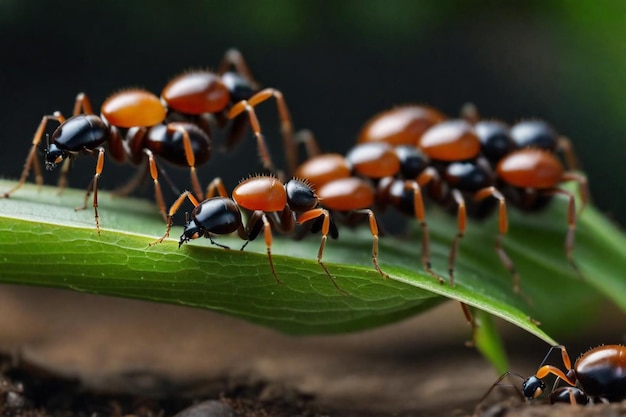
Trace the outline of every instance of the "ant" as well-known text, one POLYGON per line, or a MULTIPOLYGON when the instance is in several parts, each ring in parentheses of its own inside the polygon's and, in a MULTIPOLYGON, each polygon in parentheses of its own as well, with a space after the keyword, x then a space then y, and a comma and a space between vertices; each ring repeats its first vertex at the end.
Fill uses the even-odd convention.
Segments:
POLYGON ((573 181, 577 183, 582 205, 580 211, 584 209, 589 199, 589 193, 586 177, 571 170, 577 167, 576 157, 568 139, 557 135, 555 131, 545 122, 538 120, 521 121, 510 128, 510 136, 516 148, 500 158, 495 165, 496 175, 506 199, 514 206, 523 211, 538 211, 544 208, 551 200, 554 195, 560 194, 568 197, 568 210, 567 214, 568 228, 565 240, 565 250, 567 259, 574 270, 580 274, 579 270, 573 259, 573 253, 576 223, 576 204, 574 195, 570 192, 559 187, 561 183, 573 181), (567 169, 557 156, 559 152, 563 152, 566 163, 567 169))
MULTIPOLYGON (((499 220, 499 234, 496 244, 496 250, 504 264, 511 270, 510 263, 501 243, 503 235, 507 232, 507 217, 505 200, 501 193, 495 188, 493 174, 485 161, 475 162, 481 152, 481 143, 469 122, 461 120, 449 120, 440 112, 429 107, 416 105, 405 105, 382 112, 365 124, 359 136, 359 143, 382 142, 393 146, 404 145, 400 151, 412 154, 410 161, 417 164, 419 171, 404 169, 400 178, 415 181, 419 188, 431 183, 429 194, 437 203, 444 205, 455 204, 457 212, 458 232, 450 249, 448 270, 450 284, 454 287, 454 266, 458 245, 465 232, 467 220, 466 196, 472 196, 473 200, 482 201, 491 196, 500 201, 499 220), (418 157, 418 150, 422 156, 418 157)), ((400 188, 399 183, 392 183, 388 180, 382 184, 392 184, 388 196, 397 208, 406 213, 401 201, 410 202, 410 196, 400 188)), ((422 238, 423 260, 427 255, 428 236, 422 238)), ((417 213, 423 210, 423 203, 414 197, 414 208, 417 213)), ((417 218, 422 222, 424 214, 420 214, 417 218)), ((426 270, 430 272, 430 267, 425 260, 426 270)))
MULTIPOLYGON (((339 154, 319 154, 311 156, 299 166, 295 173, 296 177, 304 178, 315 186, 322 206, 341 215, 345 223, 352 224, 358 223, 363 217, 367 217, 373 238, 372 251, 372 258, 375 269, 385 278, 390 277, 380 267, 378 260, 378 249, 379 229, 375 214, 372 208, 377 205, 385 205, 390 204, 417 217, 423 232, 422 258, 425 269, 434 276, 439 278, 430 268, 428 231, 425 219, 422 195, 418 177, 422 183, 426 183, 432 178, 432 174, 423 162, 423 156, 402 145, 395 147, 383 142, 370 141, 358 144, 351 149, 345 157, 339 154), (406 189, 412 200, 408 203, 403 197, 398 197, 398 188, 402 194, 406 189), (395 179, 403 172, 406 179, 395 179)), ((306 142, 316 142, 311 133, 307 131, 306 142)), ((306 149, 318 149, 316 145, 306 149)))
POLYGON ((279 90, 268 88, 259 91, 258 83, 254 79, 242 55, 238 50, 230 49, 226 53, 216 72, 205 70, 195 70, 186 72, 172 79, 162 90, 161 98, 168 111, 167 120, 186 120, 198 125, 210 136, 211 132, 211 123, 215 122, 221 128, 225 127, 228 121, 232 120, 225 146, 228 150, 239 142, 243 130, 246 126, 246 118, 236 117, 246 111, 248 119, 256 139, 260 156, 264 167, 271 172, 277 172, 260 129, 259 123, 253 107, 273 97, 275 98, 280 120, 285 149, 292 146, 292 128, 290 115, 282 94, 279 90), (234 67, 235 71, 231 71, 229 67, 234 67))
MULTIPOLYGON (((77 95, 73 111, 73 116, 67 119, 59 112, 43 116, 35 134, 18 184, 2 196, 6 198, 22 187, 29 175, 31 168, 35 170, 37 184, 41 186, 43 182, 36 152, 49 122, 56 121, 60 124, 48 140, 48 145, 44 152, 46 169, 51 170, 63 162, 59 186, 59 193, 65 187, 71 159, 80 154, 97 155, 95 173, 85 195, 83 206, 75 210, 85 209, 91 191, 93 194, 93 205, 97 232, 100 234, 100 228, 98 210, 98 180, 103 171, 105 148, 105 143, 114 161, 122 162, 127 159, 134 163, 140 163, 144 157, 148 157, 149 169, 155 186, 155 198, 164 216, 165 206, 158 178, 158 171, 154 156, 155 153, 175 163, 174 155, 169 152, 160 152, 162 138, 154 139, 150 128, 160 124, 165 118, 165 109, 155 95, 145 90, 133 89, 115 93, 104 101, 101 108, 101 116, 95 115, 89 98, 83 93, 77 95)), ((181 148, 190 166, 194 164, 194 148, 208 150, 210 143, 202 131, 187 124, 173 123, 167 126, 167 134, 179 133, 183 139, 181 148)))
POLYGON ((603 345, 590 349, 578 357, 573 366, 566 348, 562 345, 555 345, 550 348, 535 374, 527 378, 510 371, 499 377, 478 403, 477 410, 494 388, 509 374, 523 379, 520 394, 529 401, 541 396, 545 391, 546 386, 543 379, 551 374, 557 377, 554 387, 549 395, 549 403, 569 403, 573 405, 582 405, 592 402, 618 402, 626 399, 626 346, 620 345, 603 345), (549 356, 555 350, 560 350, 565 371, 555 366, 545 364, 549 356), (561 380, 570 385, 563 387, 556 387, 561 380))
POLYGON ((302 224, 315 219, 322 219, 321 232, 322 236, 317 258, 319 264, 339 292, 345 294, 328 270, 322 260, 324 250, 328 234, 336 234, 328 210, 319 206, 320 199, 306 181, 293 179, 284 184, 277 177, 260 175, 243 180, 234 188, 230 198, 221 179, 216 177, 208 187, 205 199, 200 202, 188 191, 183 192, 168 210, 166 233, 159 239, 151 243, 151 246, 160 243, 169 236, 172 225, 172 218, 186 198, 195 206, 179 240, 179 247, 190 240, 202 237, 208 238, 212 244, 228 249, 230 248, 213 240, 214 235, 229 234, 236 231, 241 239, 246 241, 241 248, 242 250, 263 231, 268 259, 273 277, 278 284, 283 284, 276 273, 271 252, 272 240, 272 225, 282 233, 293 233, 297 224, 302 224), (245 224, 242 218, 242 210, 249 215, 245 224))

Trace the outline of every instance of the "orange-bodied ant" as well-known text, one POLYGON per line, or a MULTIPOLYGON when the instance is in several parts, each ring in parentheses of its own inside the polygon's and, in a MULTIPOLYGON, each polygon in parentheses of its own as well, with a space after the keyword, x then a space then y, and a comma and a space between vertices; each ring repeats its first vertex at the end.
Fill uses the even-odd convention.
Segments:
MULTIPOLYGON (((275 98, 281 124, 281 130, 286 148, 292 146, 292 129, 290 115, 281 92, 273 87, 260 90, 240 52, 231 48, 226 53, 217 71, 199 70, 188 71, 172 79, 162 90, 161 98, 168 110, 168 120, 188 120, 202 127, 211 136, 211 122, 215 121, 222 128, 232 119, 226 144, 227 150, 239 141, 248 120, 256 138, 258 150, 264 167, 271 172, 277 172, 261 131, 257 117, 251 108, 273 97, 275 98), (248 114, 248 119, 242 116, 244 112, 248 114), (234 67, 235 71, 229 71, 230 67, 234 67)), ((198 197, 203 193, 197 193, 198 197)))
POLYGON ((532 400, 539 398, 545 391, 546 387, 544 380, 550 374, 557 377, 553 387, 548 396, 550 403, 569 403, 573 405, 583 405, 592 402, 618 402, 626 399, 626 346, 620 345, 602 345, 590 349, 578 357, 573 365, 565 347, 561 345, 556 345, 551 347, 535 374, 527 378, 511 371, 501 375, 483 396, 477 405, 477 409, 483 404, 488 396, 507 376, 512 375, 523 380, 520 392, 525 399, 532 400), (555 366, 546 363, 553 350, 560 350, 565 371, 555 366), (561 381, 565 382, 568 386, 556 386, 561 381))
MULTIPOLYGON (((422 155, 411 151, 405 146, 393 147, 385 143, 360 143, 352 148, 345 157, 338 154, 322 154, 314 155, 300 165, 296 171, 296 177, 304 178, 315 186, 322 205, 332 211, 343 214, 344 222, 352 225, 365 215, 368 219, 370 230, 373 237, 372 256, 375 269, 384 277, 389 277, 380 267, 378 261, 378 250, 379 230, 373 207, 391 204, 400 210, 409 211, 419 222, 423 232, 422 259, 424 267, 428 272, 438 277, 430 267, 427 224, 425 220, 422 196, 418 176, 423 184, 433 178, 426 165, 420 162, 422 155), (411 202, 407 204, 405 200, 397 196, 398 191, 411 193, 411 202), (414 173, 401 178, 397 177, 408 170, 414 173)), ((312 134, 307 134, 306 141, 314 141, 312 134)), ((317 147, 309 146, 309 150, 317 147)))
POLYGON ((151 245, 160 243, 169 236, 172 225, 172 218, 186 199, 195 206, 179 240, 179 247, 190 240, 202 237, 208 238, 211 243, 224 248, 229 248, 213 240, 213 235, 222 235, 237 232, 239 237, 245 241, 242 250, 263 231, 270 268, 277 283, 282 283, 275 270, 271 249, 273 239, 272 234, 272 226, 280 232, 288 234, 294 232, 297 224, 301 224, 317 219, 322 219, 321 231, 322 235, 317 261, 338 291, 345 294, 328 270, 322 259, 328 234, 335 234, 329 211, 320 206, 318 197, 309 184, 304 181, 293 179, 284 184, 278 178, 271 176, 254 176, 239 183, 234 189, 230 198, 220 178, 213 180, 207 189, 206 198, 200 202, 188 191, 183 192, 169 209, 167 226, 165 234, 151 245), (241 210, 247 211, 249 215, 244 225, 241 210))
MULTIPOLYGON (((381 142, 396 146, 404 145, 404 152, 416 153, 418 149, 424 155, 420 158, 413 157, 411 161, 419 161, 421 172, 415 170, 403 174, 401 178, 415 181, 418 187, 431 183, 429 196, 441 205, 455 204, 457 213, 458 232, 452 245, 449 256, 449 277, 451 285, 454 285, 454 266, 459 241, 464 235, 467 221, 466 196, 470 195, 475 200, 481 201, 491 196, 500 201, 499 220, 499 236, 496 242, 496 249, 501 258, 507 258, 500 242, 507 228, 506 208, 504 198, 494 186, 493 177, 486 162, 468 163, 476 160, 481 150, 480 141, 467 121, 459 120, 448 120, 442 113, 429 107, 416 105, 406 105, 382 112, 366 123, 359 136, 359 143, 381 142)), ((395 202, 411 201, 406 191, 395 185, 392 194, 395 202)), ((422 203, 415 198, 415 211, 423 211, 422 203)), ((424 251, 428 249, 428 237, 424 234, 422 246, 424 251)), ((418 218, 422 222, 422 213, 418 218)), ((430 265, 426 268, 430 273, 430 265)), ((395 207, 401 207, 398 202, 395 207)))

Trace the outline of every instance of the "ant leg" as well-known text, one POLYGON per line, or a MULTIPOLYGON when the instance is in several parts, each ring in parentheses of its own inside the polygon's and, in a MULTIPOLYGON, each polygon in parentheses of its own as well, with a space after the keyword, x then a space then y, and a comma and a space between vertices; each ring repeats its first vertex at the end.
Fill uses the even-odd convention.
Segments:
POLYGON ((217 177, 211 181, 207 188, 205 199, 211 198, 215 196, 217 191, 220 197, 228 198, 228 194, 221 178, 217 177))
POLYGON ((575 152, 571 143, 570 139, 564 136, 560 136, 557 141, 556 151, 560 151, 563 155, 567 164, 567 170, 577 170, 580 166, 575 152))
POLYGON ((148 157, 149 168, 150 174, 153 180, 155 192, 155 199, 159 208, 159 210, 162 215, 163 220, 166 222, 168 221, 168 217, 166 213, 166 208, 162 192, 158 178, 158 170, 157 165, 152 152, 149 150, 144 148, 143 151, 148 157))
POLYGON ((574 260, 573 255, 575 237, 576 219, 575 198, 573 194, 563 189, 552 189, 545 191, 548 194, 562 194, 568 197, 569 201, 568 206, 568 212, 567 216, 568 222, 568 229, 565 241, 565 250, 568 261, 574 270, 582 277, 582 274, 574 260))
POLYGON ((536 377, 541 379, 545 378, 548 374, 552 374, 563 380, 574 387, 576 384, 575 376, 571 378, 558 368, 551 365, 544 365, 550 355, 555 349, 559 349, 561 353, 562 360, 565 367, 568 372, 572 369, 571 361, 566 349, 564 345, 555 345, 551 347, 541 363, 538 370, 535 375, 536 377))
POLYGON ((453 197, 457 205, 457 215, 458 231, 450 250, 449 257, 449 277, 451 286, 454 287, 454 265, 459 243, 463 237, 465 232, 467 219, 465 201, 460 191, 453 188, 452 193, 453 197))
POLYGON ((464 104, 461 108, 460 113, 460 118, 464 120, 473 125, 474 125, 480 121, 480 115, 476 105, 473 103, 469 102, 464 104))
POLYGON ((98 210, 98 180, 103 170, 104 162, 104 148, 100 147, 97 148, 98 154, 96 167, 94 176, 85 194, 83 206, 76 207, 75 209, 76 211, 85 209, 87 206, 87 201, 89 197, 92 190, 93 190, 93 204, 96 226, 98 235, 100 235, 100 228, 98 210))
POLYGON ((322 235, 317 257, 318 264, 321 266, 332 283, 339 292, 344 295, 348 295, 348 293, 341 289, 336 282, 335 278, 332 276, 322 260, 325 246, 328 236, 330 228, 330 215, 327 209, 317 208, 316 209, 312 209, 303 213, 297 220, 298 224, 302 224, 306 222, 323 216, 323 222, 321 231, 322 235))
POLYGON ((80 92, 76 97, 73 112, 74 116, 81 114, 94 114, 93 108, 90 101, 88 97, 85 92, 80 92))
POLYGON ((271 270, 274 277, 278 284, 282 284, 282 281, 278 277, 276 273, 273 261, 271 252, 272 238, 271 226, 265 214, 263 214, 261 218, 263 222, 264 232, 264 238, 266 245, 266 249, 271 270))
MULTIPOLYGON (((144 160, 133 176, 127 183, 122 186, 111 191, 114 197, 125 197, 129 195, 147 178, 149 168, 144 160)), ((178 191, 177 194, 181 194, 178 191)))
POLYGON ((475 193, 474 200, 479 201, 491 196, 499 200, 498 221, 499 229, 499 233, 496 240, 495 249, 501 262, 510 273, 512 275, 514 292, 520 293, 520 283, 519 274, 516 269, 513 262, 504 249, 502 244, 504 237, 508 230, 508 217, 505 197, 494 187, 486 187, 475 193))
POLYGON ((422 230, 422 261, 424 269, 432 276, 438 279, 440 284, 443 284, 444 279, 438 275, 432 270, 429 254, 429 233, 426 221, 425 222, 424 205, 420 187, 417 181, 413 180, 406 180, 404 183, 405 189, 413 190, 414 200, 414 214, 419 223, 420 227, 422 230))
POLYGON ((184 191, 171 206, 168 212, 167 219, 166 233, 159 239, 155 241, 150 243, 149 246, 152 246, 163 242, 163 240, 169 237, 172 226, 172 217, 178 210, 187 197, 194 207, 197 207, 199 204, 198 200, 194 197, 192 193, 188 191, 184 191))
POLYGON ((389 279, 389 275, 382 270, 379 265, 378 260, 378 249, 379 233, 377 221, 374 212, 370 209, 363 209, 361 210, 355 210, 354 213, 359 214, 366 214, 368 217, 370 230, 373 237, 372 248, 372 260, 375 268, 381 275, 385 279, 389 279))
MULTIPOLYGON (((498 378, 481 398, 478 402, 474 410, 473 416, 478 416, 480 408, 491 393, 497 386, 501 386, 501 383, 505 378, 511 375, 519 378, 522 380, 526 379, 523 376, 513 371, 507 371, 498 378)), ((517 385, 513 385, 521 400, 524 401, 525 397, 517 385)), ((508 384, 502 386, 509 386, 508 384)))
MULTIPOLYGON (((12 194, 23 186, 27 179, 30 173, 31 166, 37 162, 37 149, 47 126, 50 121, 57 121, 58 123, 62 123, 66 120, 60 112, 56 112, 51 115, 44 115, 33 137, 32 145, 26 159, 19 181, 14 187, 3 194, 3 198, 7 198, 12 194)), ((36 170, 36 183, 40 188, 43 184, 43 178, 41 175, 41 170, 36 170)))
POLYGON ((183 144, 186 158, 190 171, 192 187, 198 198, 202 198, 202 188, 200 184, 195 166, 195 156, 189 135, 186 129, 178 123, 172 122, 167 125, 167 129, 177 131, 181 133, 183 137, 183 144))
POLYGON ((476 338, 476 331, 478 327, 477 323, 468 305, 462 302, 458 302, 461 308, 467 323, 471 326, 472 334, 472 340, 465 343, 467 347, 474 347, 476 338))
POLYGON ((259 155, 265 168, 273 172, 275 168, 268 150, 262 133, 261 132, 259 122, 253 107, 245 100, 234 105, 228 113, 228 118, 233 119, 241 113, 245 111, 248 115, 252 129, 256 138, 259 155))
POLYGON ((271 88, 267 88, 257 93, 249 99, 241 101, 233 106, 229 112, 228 118, 231 119, 239 114, 244 110, 248 112, 252 128, 257 138, 259 150, 265 167, 273 172, 275 170, 264 142, 260 142, 259 138, 262 138, 259 124, 253 109, 256 106, 272 97, 276 98, 276 105, 278 110, 281 126, 281 132, 283 139, 283 145, 290 174, 294 172, 298 164, 297 157, 297 151, 293 135, 293 130, 291 118, 287 105, 282 93, 278 90, 271 88))
POLYGON ((234 67, 236 72, 242 76, 251 83, 252 87, 254 90, 258 89, 258 83, 254 79, 250 70, 243 56, 239 50, 232 48, 226 51, 217 69, 217 74, 222 75, 228 71, 231 66, 234 67))
POLYGON ((565 172, 562 177, 562 181, 574 181, 578 183, 578 190, 581 201, 581 205, 580 212, 582 212, 586 206, 590 199, 587 178, 583 175, 578 174, 571 172, 565 172))
POLYGON ((260 220, 262 223, 267 254, 272 274, 278 284, 284 284, 278 277, 276 273, 271 252, 271 247, 273 239, 271 229, 271 225, 265 213, 257 209, 249 218, 246 227, 247 236, 246 243, 242 246, 241 251, 245 248, 250 241, 255 239, 260 232, 260 229, 256 227, 256 226, 260 220))
POLYGON ((312 131, 308 129, 303 129, 297 132, 296 132, 294 136, 296 144, 304 144, 305 149, 306 153, 308 159, 312 158, 321 154, 321 149, 312 131))

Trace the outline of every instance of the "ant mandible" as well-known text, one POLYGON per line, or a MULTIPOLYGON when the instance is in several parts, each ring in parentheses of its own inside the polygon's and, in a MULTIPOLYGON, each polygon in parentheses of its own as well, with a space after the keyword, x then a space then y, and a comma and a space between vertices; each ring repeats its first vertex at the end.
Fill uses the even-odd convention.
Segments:
POLYGON ((241 239, 246 241, 241 248, 242 250, 263 231, 267 254, 272 274, 277 283, 282 283, 275 270, 271 249, 273 239, 272 234, 272 225, 280 232, 288 234, 294 232, 297 224, 302 224, 315 219, 322 219, 321 231, 322 235, 317 261, 338 291, 345 294, 328 270, 322 259, 328 234, 335 234, 328 210, 319 206, 319 198, 308 183, 297 179, 293 179, 284 184, 276 177, 259 175, 241 181, 232 192, 232 197, 228 196, 225 186, 220 178, 214 179, 208 187, 205 200, 200 202, 188 191, 183 192, 172 205, 168 213, 166 232, 161 238, 151 243, 151 246, 160 243, 169 236, 172 225, 172 218, 186 198, 195 206, 179 240, 179 247, 190 240, 202 237, 208 238, 212 244, 228 249, 228 247, 212 240, 214 235, 230 234, 236 231, 241 239), (241 210, 251 212, 245 224, 242 219, 241 210))

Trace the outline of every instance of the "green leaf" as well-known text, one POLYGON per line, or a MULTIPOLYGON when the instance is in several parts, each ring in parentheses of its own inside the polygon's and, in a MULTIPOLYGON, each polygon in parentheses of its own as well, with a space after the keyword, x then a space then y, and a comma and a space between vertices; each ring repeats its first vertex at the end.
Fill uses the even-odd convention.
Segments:
MULTIPOLYGON (((442 285, 422 271, 419 254, 421 238, 412 221, 410 237, 404 238, 381 237, 379 262, 392 279, 386 281, 373 268, 371 262, 371 235, 365 226, 354 231, 342 228, 339 241, 328 241, 324 258, 329 269, 347 295, 343 295, 335 289, 315 260, 320 238, 316 234, 302 241, 275 237, 272 249, 277 272, 284 285, 278 285, 271 275, 262 238, 249 244, 245 251, 236 250, 243 242, 235 238, 218 238, 219 242, 236 248, 232 250, 211 247, 207 240, 196 240, 178 249, 177 238, 183 229, 174 227, 171 239, 150 248, 148 244, 164 233, 164 225, 154 205, 146 201, 127 198, 114 198, 104 191, 99 194, 102 231, 100 237, 96 232, 92 208, 76 212, 72 208, 82 204, 84 192, 67 189, 62 196, 57 196, 54 188, 44 187, 39 193, 33 185, 28 184, 8 199, 0 199, 0 282, 48 286, 109 295, 135 298, 207 308, 236 316, 292 334, 340 333, 374 327, 413 315, 451 298, 500 317, 530 332, 552 344, 557 343, 534 323, 541 320, 544 329, 559 331, 563 326, 574 329, 593 317, 592 312, 604 298, 595 288, 626 310, 624 299, 615 294, 626 294, 626 283, 618 278, 626 265, 619 252, 626 240, 589 206, 580 219, 575 258, 586 279, 580 279, 565 259, 563 241, 566 228, 565 203, 559 199, 543 214, 511 212, 510 231, 505 240, 505 247, 520 272, 524 297, 513 292, 510 276, 500 263, 493 248, 497 231, 496 218, 482 224, 471 222, 461 245, 456 264, 456 286, 442 285)), ((433 267, 442 275, 446 273, 449 246, 456 231, 455 219, 434 207, 428 210, 433 267)), ((10 188, 14 183, 0 181, 0 191, 10 188)))

